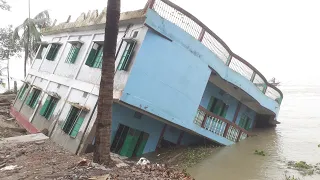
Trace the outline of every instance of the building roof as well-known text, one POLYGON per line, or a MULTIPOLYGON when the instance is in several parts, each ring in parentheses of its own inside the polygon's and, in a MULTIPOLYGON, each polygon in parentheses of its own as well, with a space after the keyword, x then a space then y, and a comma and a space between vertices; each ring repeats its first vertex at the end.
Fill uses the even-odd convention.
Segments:
MULTIPOLYGON (((73 22, 64 22, 57 25, 53 25, 53 26, 42 29, 41 31, 43 35, 47 35, 60 33, 65 32, 73 32, 79 30, 85 29, 87 27, 91 27, 99 25, 104 25, 106 21, 106 13, 107 9, 105 7, 104 9, 99 15, 98 10, 93 11, 89 11, 87 14, 83 13, 73 22)), ((120 23, 124 21, 136 19, 139 19, 145 17, 145 9, 139 9, 141 10, 130 11, 121 13, 120 16, 120 23)))

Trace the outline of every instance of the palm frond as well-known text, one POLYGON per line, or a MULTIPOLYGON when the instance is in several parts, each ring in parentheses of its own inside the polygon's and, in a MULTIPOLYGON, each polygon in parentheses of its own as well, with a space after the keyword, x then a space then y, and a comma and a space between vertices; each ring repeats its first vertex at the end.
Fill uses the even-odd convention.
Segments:
POLYGON ((25 25, 25 23, 24 23, 20 25, 15 28, 13 34, 13 39, 16 40, 21 38, 19 34, 20 31, 24 29, 25 25))
POLYGON ((49 13, 47 10, 45 10, 41 12, 36 15, 33 19, 39 19, 50 18, 49 13))

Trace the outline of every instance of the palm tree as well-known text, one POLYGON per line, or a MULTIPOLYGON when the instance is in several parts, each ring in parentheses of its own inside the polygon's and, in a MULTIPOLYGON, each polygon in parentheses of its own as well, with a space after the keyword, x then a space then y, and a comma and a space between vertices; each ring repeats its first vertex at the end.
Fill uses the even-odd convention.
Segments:
POLYGON ((11 8, 10 5, 9 6, 5 0, 0 0, 0 9, 8 11, 10 11, 11 8))
POLYGON ((33 19, 31 18, 27 18, 22 24, 15 28, 13 35, 13 38, 21 40, 24 48, 25 53, 24 56, 24 78, 26 75, 26 66, 28 58, 30 58, 30 62, 34 57, 36 52, 39 46, 38 42, 42 41, 41 40, 41 36, 40 29, 43 28, 50 26, 51 23, 49 14, 47 10, 45 10, 36 15, 33 19), (21 33, 21 35, 18 34, 21 33))
POLYGON ((95 147, 93 161, 97 163, 107 165, 111 165, 112 161, 110 156, 111 130, 112 116, 113 94, 114 71, 115 63, 115 58, 117 39, 119 27, 120 9, 120 0, 108 0, 107 12, 106 17, 105 36, 103 50, 103 57, 101 77, 100 83, 98 103, 98 109, 96 123, 96 130, 95 147))

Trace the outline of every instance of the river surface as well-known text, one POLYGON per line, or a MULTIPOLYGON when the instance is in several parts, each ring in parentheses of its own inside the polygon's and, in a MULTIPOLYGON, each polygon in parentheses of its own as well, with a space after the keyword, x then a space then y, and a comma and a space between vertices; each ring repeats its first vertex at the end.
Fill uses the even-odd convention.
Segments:
POLYGON ((287 168, 287 161, 304 161, 314 165, 320 162, 320 148, 317 147, 320 142, 320 85, 288 85, 279 87, 284 94, 284 99, 282 103, 278 120, 282 123, 275 128, 257 132, 258 136, 247 139, 231 146, 218 149, 209 157, 187 171, 198 180, 280 180, 284 180, 285 174, 298 177, 302 180, 320 180, 320 175, 306 176, 302 176, 295 171, 287 168), (256 149, 265 151, 267 155, 265 157, 252 154, 256 149))

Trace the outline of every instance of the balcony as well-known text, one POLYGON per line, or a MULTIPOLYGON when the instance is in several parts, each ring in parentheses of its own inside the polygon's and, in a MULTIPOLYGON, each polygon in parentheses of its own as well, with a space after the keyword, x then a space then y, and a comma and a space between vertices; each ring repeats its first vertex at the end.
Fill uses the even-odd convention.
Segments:
POLYGON ((216 115, 212 113, 200 105, 194 120, 194 123, 199 126, 203 128, 227 139, 234 142, 237 142, 247 138, 248 136, 252 136, 252 134, 251 133, 235 124, 235 123, 231 122, 224 118, 216 115))
POLYGON ((221 60, 223 64, 224 64, 234 71, 242 76, 252 83, 257 89, 259 91, 269 98, 276 102, 280 107, 283 97, 282 92, 276 87, 268 82, 264 76, 253 66, 248 62, 233 52, 221 38, 220 38, 198 19, 183 9, 171 2, 167 0, 150 0, 148 6, 151 9, 157 13, 158 15, 174 24, 199 41, 205 46, 221 60))

